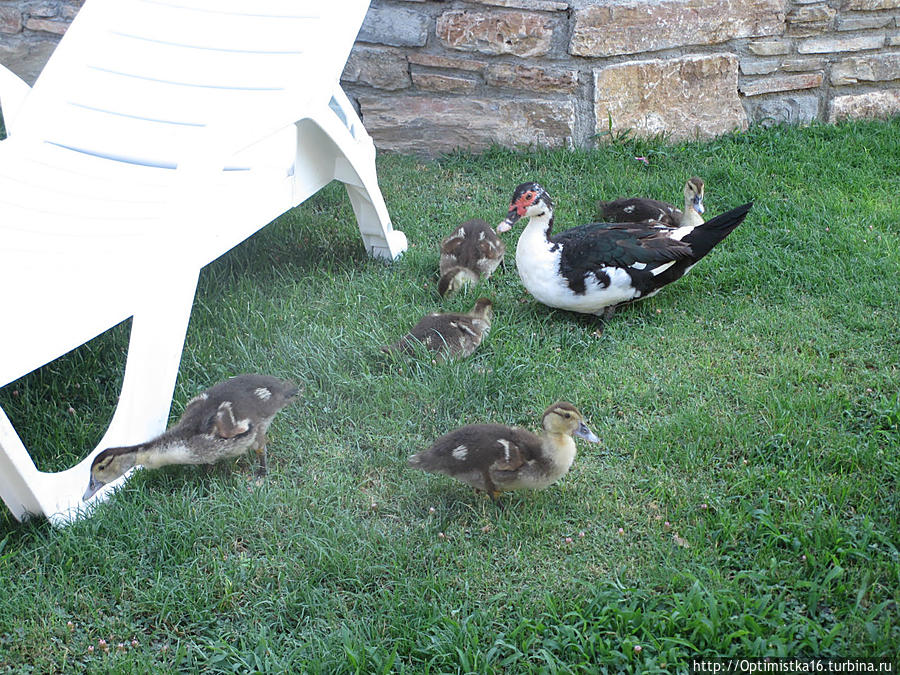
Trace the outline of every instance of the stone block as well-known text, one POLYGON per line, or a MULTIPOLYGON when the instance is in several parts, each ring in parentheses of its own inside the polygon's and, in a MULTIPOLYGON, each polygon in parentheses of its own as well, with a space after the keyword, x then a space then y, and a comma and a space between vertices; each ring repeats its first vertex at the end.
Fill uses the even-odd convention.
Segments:
POLYGON ((813 94, 799 94, 797 95, 785 95, 761 100, 752 107, 752 116, 754 121, 766 126, 783 123, 794 124, 807 124, 819 118, 819 97, 813 94))
POLYGON ((547 11, 562 11, 568 9, 570 3, 556 0, 469 0, 472 2, 484 5, 530 10, 547 11))
POLYGON ((69 26, 69 22, 37 18, 28 18, 25 22, 25 28, 29 30, 49 33, 57 35, 63 35, 69 26))
POLYGON ((482 150, 494 144, 510 147, 533 145, 555 147, 569 145, 575 133, 575 107, 573 102, 519 98, 511 99, 467 97, 459 98, 436 96, 392 96, 362 96, 359 100, 363 122, 378 148, 397 152, 432 156, 457 149, 482 150))
POLYGON ((568 51, 575 56, 598 57, 637 53, 693 45, 717 44, 735 38, 783 34, 785 18, 785 0, 611 0, 600 5, 592 5, 575 10, 575 23, 568 51))
POLYGON ((785 75, 767 78, 748 83, 742 84, 739 89, 744 96, 754 96, 776 92, 791 91, 815 88, 822 85, 824 77, 822 72, 816 73, 807 73, 792 75, 785 75))
POLYGON ((409 62, 413 64, 437 68, 454 69, 470 71, 481 71, 488 63, 484 61, 471 58, 465 58, 449 57, 438 55, 419 52, 410 52, 407 56, 409 62))
POLYGON ((900 35, 887 36, 887 45, 895 47, 900 45, 900 35))
POLYGON ((890 25, 894 21, 892 16, 880 14, 874 14, 868 15, 865 14, 861 15, 842 15, 838 17, 835 28, 839 31, 846 31, 876 29, 883 28, 890 25))
POLYGON ((837 11, 827 5, 822 4, 797 7, 788 13, 786 19, 788 27, 788 34, 795 36, 809 36, 824 33, 831 28, 837 11))
POLYGON ((853 84, 861 82, 885 82, 900 79, 900 53, 889 53, 845 58, 833 65, 831 73, 831 83, 837 86, 853 84))
POLYGON ((412 81, 416 88, 429 91, 449 93, 470 93, 474 91, 478 83, 478 81, 472 77, 434 73, 427 73, 419 71, 412 71, 412 81))
POLYGON ((525 12, 478 12, 453 10, 443 13, 437 20, 435 29, 437 37, 443 45, 453 49, 491 54, 512 54, 524 58, 546 55, 550 50, 553 33, 553 22, 544 15, 525 12))
POLYGON ((627 62, 594 70, 596 132, 606 131, 611 117, 614 132, 630 129, 644 136, 666 133, 673 139, 704 138, 747 127, 747 118, 737 94, 738 58, 732 54, 711 55, 627 62))
POLYGON ((25 40, 20 36, 0 43, 0 62, 30 85, 33 85, 56 46, 57 42, 51 38, 36 40, 25 40))
POLYGON ((847 37, 827 37, 807 39, 800 43, 797 50, 801 54, 808 54, 855 51, 881 48, 884 43, 884 35, 860 35, 847 37))
POLYGON ((791 50, 791 43, 786 40, 760 40, 749 43, 748 48, 751 53, 760 56, 770 56, 788 54, 791 50))
POLYGON ((0 7, 0 33, 7 34, 15 34, 21 32, 23 28, 22 14, 19 10, 12 7, 0 7))
POLYGON ((410 86, 410 77, 407 59, 404 53, 397 49, 373 47, 356 45, 351 52, 341 77, 341 81, 362 84, 385 90, 396 90, 405 88, 410 86))
POLYGON ((49 18, 56 17, 58 13, 58 7, 54 2, 34 2, 26 4, 26 13, 32 17, 37 18, 49 18))
POLYGON ((575 91, 578 85, 578 71, 574 69, 548 68, 521 66, 506 64, 490 65, 485 72, 485 80, 490 86, 512 88, 537 92, 550 92, 571 93, 575 91))
POLYGON ((787 72, 803 72, 817 70, 824 70, 826 63, 826 59, 822 58, 807 58, 803 59, 791 59, 783 61, 781 65, 781 69, 787 72))
POLYGON ((864 119, 887 118, 900 114, 900 89, 889 89, 891 90, 876 91, 867 93, 837 96, 833 98, 829 107, 828 122, 832 123, 848 119, 864 119))
POLYGON ((400 47, 419 46, 424 46, 427 40, 430 19, 420 12, 396 7, 373 7, 369 9, 357 38, 359 41, 400 47))
POLYGON ((844 3, 843 10, 864 10, 871 11, 887 9, 893 9, 900 8, 900 0, 848 0, 844 3))
POLYGON ((760 75, 771 74, 779 69, 780 62, 776 60, 741 59, 740 64, 740 70, 743 75, 760 75))

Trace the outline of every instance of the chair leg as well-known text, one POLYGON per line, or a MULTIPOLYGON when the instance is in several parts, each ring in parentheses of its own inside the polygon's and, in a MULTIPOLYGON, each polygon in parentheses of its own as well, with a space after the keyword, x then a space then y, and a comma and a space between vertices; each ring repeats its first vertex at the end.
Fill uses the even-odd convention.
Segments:
MULTIPOLYGON (((197 270, 171 273, 166 279, 154 280, 152 298, 149 293, 134 315, 122 389, 119 402, 108 429, 99 444, 86 458, 70 469, 55 473, 39 472, 5 415, 0 413, 0 495, 17 519, 21 520, 30 515, 45 515, 55 526, 71 522, 87 509, 82 497, 89 480, 90 466, 95 455, 107 447, 133 444, 153 437, 165 429, 197 282, 197 270)), ((105 499, 126 480, 127 476, 101 489, 90 503, 94 504, 105 499)))
POLYGON ((0 496, 18 521, 25 520, 31 514, 41 513, 40 501, 35 491, 39 473, 31 458, 2 408, 0 408, 0 496))
POLYGON ((393 260, 407 249, 407 240, 403 232, 393 229, 385 202, 377 181, 374 145, 352 106, 339 86, 334 93, 330 108, 333 113, 333 124, 324 123, 323 127, 341 152, 335 163, 335 178, 345 184, 367 251, 374 256, 393 260))

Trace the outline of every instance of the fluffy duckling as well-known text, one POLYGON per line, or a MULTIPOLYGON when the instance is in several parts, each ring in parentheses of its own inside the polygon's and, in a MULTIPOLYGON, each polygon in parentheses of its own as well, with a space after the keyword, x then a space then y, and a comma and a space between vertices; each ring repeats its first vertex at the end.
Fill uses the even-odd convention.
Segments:
POLYGON ((655 221, 632 223, 591 223, 553 234, 553 203, 547 191, 536 182, 519 184, 513 195, 506 219, 498 226, 498 232, 507 232, 522 217, 530 219, 518 241, 516 252, 517 271, 526 289, 540 302, 547 306, 610 318, 617 306, 655 295, 664 286, 682 277, 743 221, 752 206, 748 203, 695 226, 669 227, 655 221))
POLYGON ((486 221, 474 219, 463 223, 451 234, 442 241, 440 248, 440 278, 437 290, 442 297, 450 297, 468 283, 476 283, 480 280, 487 279, 501 262, 505 251, 505 245, 486 221))
POLYGON ((652 221, 675 227, 683 225, 696 227, 704 222, 702 215, 705 210, 703 202, 705 186, 701 178, 694 176, 687 181, 684 188, 684 211, 679 210, 673 204, 646 198, 630 198, 597 202, 598 219, 604 222, 622 223, 652 221))
POLYGON ((485 298, 480 298, 469 313, 433 313, 425 316, 402 338, 397 342, 381 348, 385 352, 403 352, 409 354, 414 352, 416 343, 420 343, 436 354, 436 359, 441 360, 448 358, 465 358, 473 353, 489 332, 493 313, 491 300, 485 298))
POLYGON ((495 500, 502 491, 526 489, 541 489, 551 485, 567 473, 576 456, 576 446, 572 436, 577 436, 590 442, 599 443, 599 439, 586 425, 581 414, 573 404, 564 401, 553 404, 542 415, 543 433, 539 436, 525 429, 497 424, 479 424, 463 426, 437 439, 428 450, 409 456, 409 466, 431 473, 442 473, 487 493, 495 500))
POLYGON ((212 464, 223 459, 236 457, 253 448, 259 459, 258 477, 263 477, 267 473, 266 433, 276 413, 293 401, 300 391, 293 383, 266 375, 242 374, 221 382, 201 393, 188 403, 178 423, 153 440, 131 446, 107 448, 94 458, 91 468, 89 485, 83 497, 86 501, 105 485, 117 479, 137 465, 152 469, 172 464, 212 464))

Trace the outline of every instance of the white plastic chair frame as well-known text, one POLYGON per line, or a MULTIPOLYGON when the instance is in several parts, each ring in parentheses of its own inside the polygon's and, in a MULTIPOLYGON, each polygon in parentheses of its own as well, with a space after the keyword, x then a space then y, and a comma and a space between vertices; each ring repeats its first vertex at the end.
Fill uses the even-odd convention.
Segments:
MULTIPOLYGON (((32 89, 0 65, 0 96, 8 137, 0 145, 0 277, 4 318, 0 326, 0 386, 6 385, 131 317, 131 334, 120 400, 100 444, 75 466, 59 473, 39 472, 5 413, 0 409, 0 496, 17 519, 40 514, 61 525, 86 510, 82 500, 92 459, 102 448, 145 441, 165 428, 200 269, 336 178, 345 184, 367 252, 391 260, 407 248, 404 234, 393 230, 375 173, 374 145, 339 85, 340 75, 368 6, 368 0, 87 0, 32 89)), ((104 499, 120 482, 107 487, 93 499, 104 499)))

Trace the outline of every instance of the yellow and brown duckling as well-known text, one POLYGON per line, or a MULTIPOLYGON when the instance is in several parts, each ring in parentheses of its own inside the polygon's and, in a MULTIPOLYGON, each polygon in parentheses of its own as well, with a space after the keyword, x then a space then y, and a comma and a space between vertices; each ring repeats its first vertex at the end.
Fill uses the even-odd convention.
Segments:
POLYGON ((404 336, 397 342, 381 348, 387 353, 396 352, 411 354, 415 352, 415 345, 420 343, 435 354, 437 360, 465 358, 474 352, 489 332, 493 313, 491 300, 485 298, 479 298, 469 313, 433 313, 425 316, 404 336))
POLYGON ((695 227, 704 223, 702 215, 705 210, 703 202, 705 187, 702 179, 694 175, 686 182, 684 189, 684 211, 680 210, 672 204, 647 198, 627 198, 608 201, 598 201, 596 205, 598 218, 601 222, 626 223, 634 223, 648 221, 655 221, 675 228, 683 225, 695 227))
POLYGON ((486 279, 490 276, 503 259, 505 245, 487 222, 479 219, 473 219, 463 223, 452 233, 442 241, 440 248, 440 278, 438 286, 439 294, 443 297, 451 296, 460 290, 464 285, 486 279))
POLYGON ((107 448, 95 457, 91 467, 89 484, 83 498, 86 501, 105 485, 114 481, 136 466, 153 469, 172 464, 212 464, 224 459, 237 457, 249 450, 254 450, 259 459, 258 477, 263 477, 267 472, 266 433, 275 415, 294 400, 300 391, 293 383, 275 377, 255 374, 242 374, 221 382, 201 393, 188 403, 178 423, 159 436, 147 442, 131 446, 107 448))
POLYGON ((445 474, 486 493, 495 500, 503 491, 546 488, 567 473, 576 456, 576 447, 573 436, 577 436, 590 442, 599 443, 600 439, 586 426, 582 415, 573 404, 562 401, 548 407, 542 417, 543 432, 540 436, 521 428, 497 424, 478 424, 463 426, 437 439, 428 450, 409 456, 409 465, 427 472, 445 474))

